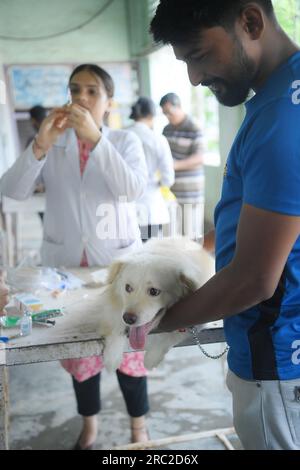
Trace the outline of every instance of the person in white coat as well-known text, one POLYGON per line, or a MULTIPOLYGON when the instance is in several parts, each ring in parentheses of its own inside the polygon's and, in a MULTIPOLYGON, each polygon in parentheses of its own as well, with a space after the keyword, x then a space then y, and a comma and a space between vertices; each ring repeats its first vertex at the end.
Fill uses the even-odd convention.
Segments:
POLYGON ((4 275, 2 271, 0 271, 0 316, 6 315, 5 307, 9 302, 9 290, 5 283, 4 276, 4 275))
POLYGON ((175 176, 172 155, 167 139, 153 130, 154 120, 156 113, 155 103, 150 98, 144 97, 140 97, 132 107, 130 118, 134 120, 135 124, 129 129, 139 137, 143 145, 148 171, 148 182, 146 190, 138 202, 138 211, 140 228, 143 242, 152 237, 158 237, 163 225, 170 223, 170 218, 167 205, 160 190, 161 187, 169 187, 173 185, 175 176))
MULTIPOLYGON (((114 92, 114 82, 105 70, 93 64, 83 64, 72 72, 69 82, 72 104, 53 110, 43 122, 34 140, 16 162, 3 176, 0 182, 0 193, 15 199, 24 200, 32 194, 39 180, 44 184, 46 193, 46 207, 41 255, 43 265, 55 267, 62 266, 107 266, 118 256, 132 251, 141 244, 140 235, 134 202, 142 196, 143 189, 147 184, 147 170, 142 146, 139 139, 131 132, 120 130, 111 130, 103 126, 105 115, 109 112, 114 92)), ((83 415, 83 429, 74 448, 78 449, 91 449, 97 436, 97 414, 100 409, 100 375, 103 365, 100 357, 65 360, 62 365, 72 374, 79 415, 83 415)), ((133 442, 147 439, 145 416, 149 408, 147 393, 146 371, 143 364, 143 352, 126 354, 117 375, 130 417, 133 442)))

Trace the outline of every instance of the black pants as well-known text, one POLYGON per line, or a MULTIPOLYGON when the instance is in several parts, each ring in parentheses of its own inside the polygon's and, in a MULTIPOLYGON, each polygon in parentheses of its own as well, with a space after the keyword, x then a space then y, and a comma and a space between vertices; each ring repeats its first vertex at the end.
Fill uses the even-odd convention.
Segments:
MULTIPOLYGON (((120 387, 124 398, 128 413, 132 417, 139 417, 144 415, 149 411, 149 407, 147 391, 147 377, 131 377, 117 370, 116 372, 120 387)), ((100 373, 83 382, 79 382, 73 377, 73 384, 76 396, 78 413, 81 415, 86 417, 95 415, 101 410, 100 389, 100 385, 101 373, 100 373)))

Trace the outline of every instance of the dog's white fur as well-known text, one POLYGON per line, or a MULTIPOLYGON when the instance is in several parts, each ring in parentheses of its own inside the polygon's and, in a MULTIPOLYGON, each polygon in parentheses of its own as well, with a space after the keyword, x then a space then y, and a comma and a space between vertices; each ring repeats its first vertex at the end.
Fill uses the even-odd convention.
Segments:
MULTIPOLYGON (((131 329, 147 324, 149 330, 156 327, 163 315, 165 310, 177 301, 196 290, 208 280, 214 273, 213 258, 197 244, 185 239, 166 240, 151 240, 139 250, 116 261, 110 266, 107 282, 107 288, 103 295, 101 303, 107 306, 102 313, 100 319, 100 333, 106 337, 103 356, 105 365, 108 370, 114 370, 119 367, 126 344, 126 336, 128 328, 123 318, 124 313, 128 312, 137 316, 137 320, 131 329)), ((154 334, 147 336, 145 360, 145 366, 149 369, 158 365, 171 347, 183 341, 188 333, 174 332, 170 333, 154 334)), ((144 331, 144 327, 134 331, 144 331)))

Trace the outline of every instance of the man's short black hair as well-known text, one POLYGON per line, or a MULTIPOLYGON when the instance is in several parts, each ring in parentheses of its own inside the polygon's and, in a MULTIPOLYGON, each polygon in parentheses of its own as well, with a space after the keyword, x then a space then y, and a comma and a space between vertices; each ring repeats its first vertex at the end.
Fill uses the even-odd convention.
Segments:
POLYGON ((166 104, 169 103, 174 106, 181 106, 181 102, 179 97, 177 94, 173 93, 168 93, 161 98, 160 102, 160 106, 162 107, 166 104))
MULTIPOLYGON (((156 13, 151 23, 150 30, 153 35, 155 42, 161 42, 164 44, 177 44, 184 43, 191 39, 204 28, 208 28, 216 26, 221 26, 227 29, 231 27, 241 11, 251 0, 161 0, 157 8, 156 13)), ((267 16, 274 15, 274 10, 271 0, 252 0, 256 3, 263 8, 267 16)))
POLYGON ((29 113, 31 118, 36 120, 40 125, 47 115, 47 109, 40 105, 36 105, 29 110, 29 113))

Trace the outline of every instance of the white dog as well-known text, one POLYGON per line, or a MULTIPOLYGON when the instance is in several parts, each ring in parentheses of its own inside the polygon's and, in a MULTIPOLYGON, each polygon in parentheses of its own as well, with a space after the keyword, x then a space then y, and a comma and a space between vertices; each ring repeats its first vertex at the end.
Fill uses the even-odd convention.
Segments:
POLYGON ((180 299, 193 292, 206 282, 214 274, 213 258, 197 244, 186 240, 167 240, 152 240, 145 244, 141 249, 114 262, 110 267, 107 281, 108 285, 101 303, 109 307, 101 314, 100 327, 100 333, 105 336, 104 362, 108 370, 114 370, 120 365, 128 334, 131 348, 135 350, 146 350, 145 365, 149 369, 158 365, 171 347, 183 341, 188 333, 178 332, 146 335, 157 326, 166 309, 180 299))

